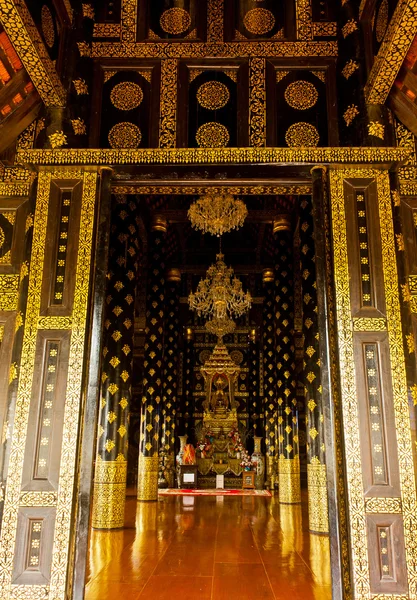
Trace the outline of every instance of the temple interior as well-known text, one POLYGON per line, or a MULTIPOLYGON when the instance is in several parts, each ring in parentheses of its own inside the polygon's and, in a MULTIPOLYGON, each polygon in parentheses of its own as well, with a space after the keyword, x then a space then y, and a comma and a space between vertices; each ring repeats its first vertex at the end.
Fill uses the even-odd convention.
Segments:
POLYGON ((170 600, 174 598, 210 600, 417 600, 417 0, 0 0, 0 600, 170 600))

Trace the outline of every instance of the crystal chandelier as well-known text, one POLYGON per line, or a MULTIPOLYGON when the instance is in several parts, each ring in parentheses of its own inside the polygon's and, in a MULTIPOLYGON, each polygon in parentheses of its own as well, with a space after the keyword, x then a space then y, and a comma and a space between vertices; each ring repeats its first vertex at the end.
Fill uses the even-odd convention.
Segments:
POLYGON ((241 281, 234 274, 233 269, 227 266, 224 261, 224 255, 220 253, 216 255, 216 263, 210 266, 206 274, 206 278, 198 283, 197 292, 189 294, 189 305, 191 309, 196 311, 199 316, 205 316, 209 318, 206 324, 206 329, 220 338, 234 330, 235 324, 232 318, 240 316, 250 308, 252 299, 250 293, 243 291, 241 281))
POLYGON ((234 229, 241 228, 248 213, 246 206, 243 201, 236 199, 230 194, 223 195, 215 194, 202 197, 192 204, 188 212, 188 216, 194 228, 213 235, 219 236, 234 229))

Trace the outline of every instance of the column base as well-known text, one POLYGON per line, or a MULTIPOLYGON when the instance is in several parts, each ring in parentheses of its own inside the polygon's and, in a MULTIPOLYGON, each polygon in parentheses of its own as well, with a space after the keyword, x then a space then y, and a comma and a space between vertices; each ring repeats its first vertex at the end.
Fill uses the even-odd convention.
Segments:
POLYGON ((141 501, 157 501, 158 497, 158 484, 159 462, 159 458, 158 454, 151 457, 146 457, 141 454, 139 456, 138 481, 138 487, 137 498, 141 501))
POLYGON ((293 459, 287 459, 281 456, 278 460, 279 482, 279 502, 287 504, 297 504, 301 502, 300 475, 300 465, 298 456, 293 459))
POLYGON ((309 527, 310 532, 316 533, 329 534, 328 506, 327 485, 326 464, 307 464, 308 493, 309 527))
POLYGON ((116 529, 124 527, 124 515, 126 492, 127 468, 127 461, 122 456, 115 461, 104 461, 98 456, 96 463, 93 496, 92 527, 99 529, 116 529))

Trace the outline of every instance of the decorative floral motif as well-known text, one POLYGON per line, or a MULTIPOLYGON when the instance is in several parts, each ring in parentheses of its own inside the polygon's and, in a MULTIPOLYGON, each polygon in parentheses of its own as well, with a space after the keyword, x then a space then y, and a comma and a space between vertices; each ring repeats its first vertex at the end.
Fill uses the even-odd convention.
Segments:
POLYGON ((48 136, 52 148, 59 148, 63 146, 68 144, 67 140, 67 136, 62 132, 64 131, 56 131, 56 132, 48 136))
POLYGON ((230 138, 227 128, 222 124, 214 122, 209 122, 200 126, 196 134, 196 141, 200 147, 209 147, 218 148, 227 146, 230 138))
POLYGON ((343 37, 345 38, 352 33, 357 30, 358 30, 358 26, 355 20, 352 17, 341 29, 343 37))
POLYGON ((359 64, 355 61, 351 59, 351 60, 348 61, 344 67, 341 72, 345 79, 349 79, 350 76, 358 69, 359 69, 359 64))
POLYGON ((83 17, 85 18, 89 18, 93 20, 95 19, 95 12, 93 6, 90 4, 82 4, 83 17))
POLYGON ((287 145, 291 147, 315 147, 318 145, 320 137, 316 128, 311 124, 303 122, 295 123, 289 127, 286 133, 285 138, 287 145))
POLYGON ((72 126, 74 131, 75 135, 82 135, 86 134, 87 129, 86 128, 85 122, 81 118, 77 118, 75 119, 71 119, 72 126))
POLYGON ((123 82, 114 86, 110 95, 110 99, 113 105, 119 110, 128 111, 132 110, 138 107, 143 100, 144 95, 140 86, 132 82, 123 82))
POLYGON ((313 107, 316 103, 318 99, 318 93, 316 87, 311 83, 303 80, 299 80, 290 84, 286 89, 284 95, 285 99, 289 106, 298 110, 306 110, 313 107))
POLYGON ((181 8, 175 7, 164 11, 160 18, 160 25, 162 30, 167 33, 171 35, 177 35, 181 34, 185 32, 190 28, 191 24, 191 18, 189 13, 185 10, 181 8))
POLYGON ((225 106, 228 102, 230 98, 230 94, 226 85, 217 81, 210 81, 201 85, 198 90, 196 96, 197 96, 197 100, 202 107, 211 110, 217 110, 225 106))
POLYGON ((266 9, 262 8, 255 8, 248 11, 245 15, 243 21, 245 28, 251 33, 255 35, 264 35, 270 32, 274 28, 275 24, 275 18, 272 12, 266 9))
POLYGON ((359 110, 357 106, 353 104, 352 103, 347 109, 343 115, 343 117, 345 121, 347 126, 350 126, 353 121, 358 114, 359 114, 359 110))
POLYGON ((88 95, 88 88, 87 84, 84 79, 79 79, 73 80, 73 84, 76 91, 77 95, 88 95))
POLYGON ((139 127, 129 122, 121 122, 112 127, 108 135, 108 138, 111 148, 137 148, 140 144, 142 137, 139 127))
POLYGON ((369 135, 377 137, 383 140, 384 138, 384 125, 381 123, 375 121, 371 121, 368 125, 368 133, 369 135))
POLYGON ((55 41, 55 37, 54 20, 52 16, 51 12, 48 6, 44 5, 41 11, 41 23, 42 33, 45 41, 48 47, 51 48, 54 46, 55 41))

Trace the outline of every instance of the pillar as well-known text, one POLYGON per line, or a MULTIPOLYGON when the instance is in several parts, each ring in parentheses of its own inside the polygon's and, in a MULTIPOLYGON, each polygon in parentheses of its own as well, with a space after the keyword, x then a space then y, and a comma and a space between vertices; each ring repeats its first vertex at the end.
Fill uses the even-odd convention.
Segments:
POLYGON ((179 322, 179 301, 181 282, 181 271, 173 268, 167 271, 165 290, 166 312, 164 338, 163 379, 162 414, 161 449, 164 453, 164 475, 169 488, 174 486, 175 458, 175 444, 178 385, 178 344, 179 322))
POLYGON ((139 263, 136 215, 136 204, 123 195, 114 196, 111 222, 110 243, 106 293, 106 312, 104 324, 101 384, 102 388, 97 439, 97 453, 95 471, 92 522, 94 528, 111 529, 123 527, 127 474, 128 428, 129 407, 131 401, 135 293, 139 263))
POLYGON ((279 499, 281 503, 297 503, 301 501, 300 490, 300 470, 298 432, 298 414, 296 392, 295 368, 294 327, 293 270, 293 240, 289 215, 282 215, 274 224, 275 256, 275 296, 274 300, 275 320, 275 334, 277 374, 278 447, 279 499))
POLYGON ((275 351, 274 310, 274 283, 275 275, 273 269, 265 269, 263 272, 263 283, 265 296, 263 306, 263 330, 262 334, 263 342, 263 389, 264 411, 264 422, 266 453, 266 474, 269 487, 273 489, 277 479, 277 443, 276 434, 277 412, 277 403, 276 384, 277 386, 275 351))
POLYGON ((308 503, 309 511, 309 528, 311 532, 324 533, 329 533, 325 447, 325 438, 321 380, 317 293, 313 215, 312 197, 306 197, 301 200, 300 207, 300 255, 302 279, 304 355, 304 366, 303 373, 306 414, 308 503))
POLYGON ((263 409, 262 404, 263 390, 260 389, 260 355, 259 344, 257 340, 257 329, 254 327, 251 331, 249 345, 248 361, 249 373, 249 394, 250 394, 248 407, 251 417, 251 425, 254 432, 254 436, 263 437, 264 435, 264 430, 262 417, 263 409))
POLYGON ((184 373, 182 419, 183 425, 181 429, 181 435, 187 435, 190 439, 191 429, 193 425, 193 397, 192 393, 193 379, 193 369, 194 365, 193 354, 193 331, 191 327, 186 327, 184 330, 184 373))
POLYGON ((163 344, 165 305, 165 266, 164 262, 165 254, 165 236, 167 229, 166 220, 155 215, 153 219, 150 236, 148 242, 149 251, 148 272, 148 289, 146 319, 143 391, 141 407, 141 425, 139 455, 138 486, 138 500, 149 501, 156 501, 158 497, 159 443, 161 420, 163 388, 162 384, 163 370, 163 344))

